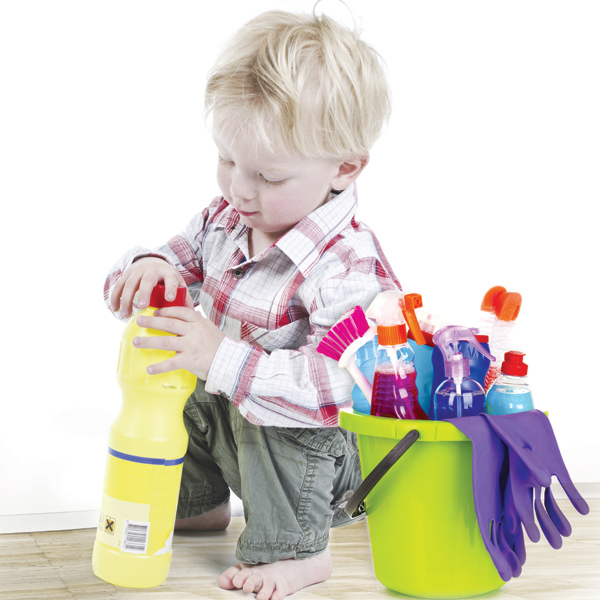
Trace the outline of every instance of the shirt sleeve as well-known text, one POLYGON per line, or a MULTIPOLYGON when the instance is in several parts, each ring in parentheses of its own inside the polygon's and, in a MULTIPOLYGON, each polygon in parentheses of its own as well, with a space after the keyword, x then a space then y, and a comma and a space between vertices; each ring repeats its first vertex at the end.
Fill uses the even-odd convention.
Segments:
MULTIPOLYGON (((142 246, 136 246, 121 256, 112 266, 104 284, 104 300, 106 305, 117 318, 124 320, 119 311, 112 311, 109 300, 114 286, 124 272, 135 260, 145 257, 153 256, 165 260, 179 271, 188 287, 195 306, 197 306, 200 288, 204 279, 202 259, 202 239, 208 223, 215 211, 222 203, 222 199, 216 197, 207 208, 193 218, 186 227, 185 231, 171 238, 166 244, 153 249, 149 249, 142 246)), ((134 313, 137 312, 137 294, 134 300, 134 313)))
POLYGON ((348 310, 358 305, 366 308, 380 291, 399 288, 395 279, 375 258, 355 263, 352 269, 323 279, 323 283, 311 293, 309 318, 311 331, 304 345, 296 350, 280 349, 269 352, 247 342, 225 338, 215 356, 206 383, 206 390, 212 393, 220 393, 234 403, 247 420, 258 425, 289 427, 332 427, 338 425, 339 410, 352 406, 351 392, 354 381, 346 370, 339 368, 336 360, 317 353, 316 347, 331 327, 348 310))

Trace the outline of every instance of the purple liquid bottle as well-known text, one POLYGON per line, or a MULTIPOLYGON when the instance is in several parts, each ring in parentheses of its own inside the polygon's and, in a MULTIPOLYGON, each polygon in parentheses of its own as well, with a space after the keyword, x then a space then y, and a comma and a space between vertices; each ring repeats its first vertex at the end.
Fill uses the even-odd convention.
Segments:
POLYGON ((416 384, 416 370, 414 364, 414 352, 408 344, 405 325, 394 325, 387 327, 378 326, 378 333, 379 345, 374 376, 371 404, 371 415, 392 418, 430 420, 418 402, 418 390, 416 384))

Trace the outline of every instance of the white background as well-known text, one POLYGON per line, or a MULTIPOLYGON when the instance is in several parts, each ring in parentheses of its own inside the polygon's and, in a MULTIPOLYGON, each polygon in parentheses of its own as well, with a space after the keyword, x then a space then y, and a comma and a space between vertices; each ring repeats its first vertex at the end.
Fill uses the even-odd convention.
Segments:
MULTIPOLYGON (((159 245, 175 234, 218 193, 215 177, 216 152, 201 117, 205 78, 223 41, 249 18, 268 8, 312 9, 312 1, 72 1, 34 2, 23 0, 0 5, 0 167, 2 287, 0 313, 2 332, 0 443, 0 517, 93 511, 99 508, 108 429, 120 406, 120 392, 114 377, 121 327, 101 301, 104 279, 114 259, 134 244, 159 245)), ((600 482, 598 406, 598 220, 600 141, 600 4, 592 1, 424 1, 347 0, 364 36, 385 58, 395 101, 391 124, 373 150, 371 163, 359 181, 359 218, 375 230, 405 290, 421 292, 427 310, 439 314, 445 322, 476 326, 483 293, 495 284, 523 294, 523 306, 516 325, 514 345, 526 353, 537 407, 548 410, 567 465, 575 482, 600 482)), ((321 4, 328 13, 350 23, 349 12, 334 0, 321 4)))

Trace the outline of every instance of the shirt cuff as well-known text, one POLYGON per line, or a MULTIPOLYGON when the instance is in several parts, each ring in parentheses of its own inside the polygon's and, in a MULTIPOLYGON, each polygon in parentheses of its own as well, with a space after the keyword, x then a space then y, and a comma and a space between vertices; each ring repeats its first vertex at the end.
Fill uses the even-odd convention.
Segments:
POLYGON ((251 379, 251 373, 247 370, 249 366, 252 372, 255 370, 251 367, 255 361, 251 359, 256 353, 260 354, 262 351, 246 342, 240 341, 225 336, 215 355, 208 374, 205 387, 207 392, 221 395, 233 401, 237 391, 245 389, 246 385, 239 389, 243 379, 251 379))

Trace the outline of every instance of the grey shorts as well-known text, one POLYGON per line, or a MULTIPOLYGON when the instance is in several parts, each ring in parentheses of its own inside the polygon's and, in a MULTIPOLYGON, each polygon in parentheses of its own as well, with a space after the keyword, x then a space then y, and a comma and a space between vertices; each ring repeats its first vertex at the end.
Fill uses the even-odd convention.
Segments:
POLYGON ((196 389, 187 401, 184 411, 184 422, 190 437, 184 465, 176 519, 190 518, 209 511, 227 502, 231 489, 242 500, 246 527, 238 540, 236 558, 245 564, 269 563, 288 558, 303 559, 324 551, 328 544, 330 528, 347 524, 350 520, 342 509, 334 507, 346 491, 356 489, 362 480, 355 434, 338 427, 321 429, 256 426, 247 421, 228 399, 205 392, 203 381, 199 380, 196 389))

